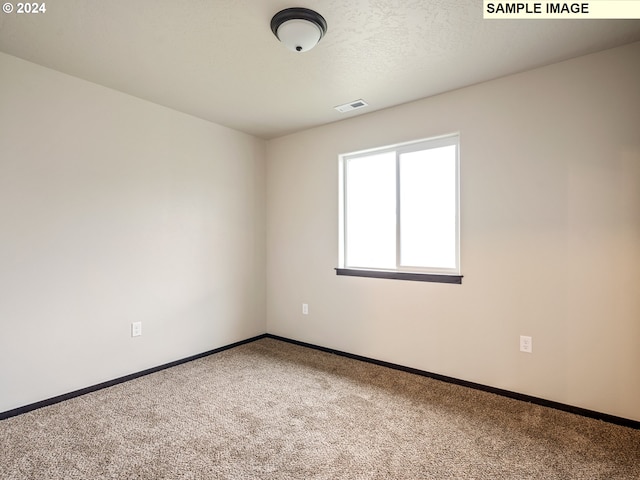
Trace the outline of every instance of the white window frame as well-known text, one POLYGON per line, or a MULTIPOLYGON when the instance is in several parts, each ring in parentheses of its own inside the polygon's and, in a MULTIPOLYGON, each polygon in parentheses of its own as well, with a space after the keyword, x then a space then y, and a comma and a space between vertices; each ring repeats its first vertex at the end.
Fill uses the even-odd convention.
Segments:
POLYGON ((337 270, 338 275, 348 275, 442 282, 447 283, 461 283, 460 252, 460 137, 459 133, 445 135, 354 152, 339 155, 339 266, 337 270), (400 234, 401 229, 400 206, 400 155, 406 153, 442 147, 455 146, 456 157, 455 164, 455 268, 433 268, 409 266, 400 264, 401 248, 400 234), (348 231, 347 226, 347 211, 348 195, 347 188, 348 162, 352 159, 391 152, 395 152, 396 172, 396 269, 389 269, 367 268, 350 266, 348 261, 347 242, 348 231))

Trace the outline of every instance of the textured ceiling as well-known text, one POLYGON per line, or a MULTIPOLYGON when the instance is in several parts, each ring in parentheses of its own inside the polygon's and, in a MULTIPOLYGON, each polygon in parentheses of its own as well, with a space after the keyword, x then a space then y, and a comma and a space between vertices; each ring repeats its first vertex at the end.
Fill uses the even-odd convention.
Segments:
POLYGON ((588 53, 640 40, 640 20, 483 20, 481 0, 330 0, 289 2, 280 0, 59 0, 48 2, 46 13, 26 15, 0 14, 0 51, 175 109, 264 138, 269 138, 424 97, 588 53), (269 21, 277 11, 294 5, 318 10, 328 21, 328 32, 319 45, 310 52, 295 54, 277 42, 270 29, 269 21), (363 97, 371 106, 348 114, 339 114, 332 107, 363 97))

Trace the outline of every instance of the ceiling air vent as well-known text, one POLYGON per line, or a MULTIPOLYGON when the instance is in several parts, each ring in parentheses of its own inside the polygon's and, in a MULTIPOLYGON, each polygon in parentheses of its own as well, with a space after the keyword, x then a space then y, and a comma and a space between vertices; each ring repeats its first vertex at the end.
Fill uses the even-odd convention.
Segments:
POLYGON ((366 107, 368 105, 364 100, 360 99, 345 104, 334 107, 336 110, 342 113, 348 112, 354 110, 366 107))

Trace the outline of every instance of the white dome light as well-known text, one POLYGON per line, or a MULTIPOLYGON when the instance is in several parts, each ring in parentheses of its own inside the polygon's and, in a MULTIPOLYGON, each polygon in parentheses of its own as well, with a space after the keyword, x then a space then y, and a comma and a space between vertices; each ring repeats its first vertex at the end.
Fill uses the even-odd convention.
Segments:
POLYGON ((317 13, 311 10, 303 8, 289 8, 279 12, 271 19, 271 28, 275 36, 289 49, 296 52, 304 52, 313 48, 320 40, 327 30, 327 24, 324 18, 317 13))

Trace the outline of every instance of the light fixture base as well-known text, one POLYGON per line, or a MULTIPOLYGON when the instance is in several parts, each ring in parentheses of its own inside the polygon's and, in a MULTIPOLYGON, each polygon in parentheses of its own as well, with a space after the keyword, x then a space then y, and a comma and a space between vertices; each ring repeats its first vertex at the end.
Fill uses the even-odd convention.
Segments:
POLYGON ((327 29, 327 22, 321 15, 314 11, 306 8, 296 7, 285 9, 275 14, 271 21, 271 29, 275 36, 292 51, 301 52, 307 51, 314 47, 326 33, 327 29))

